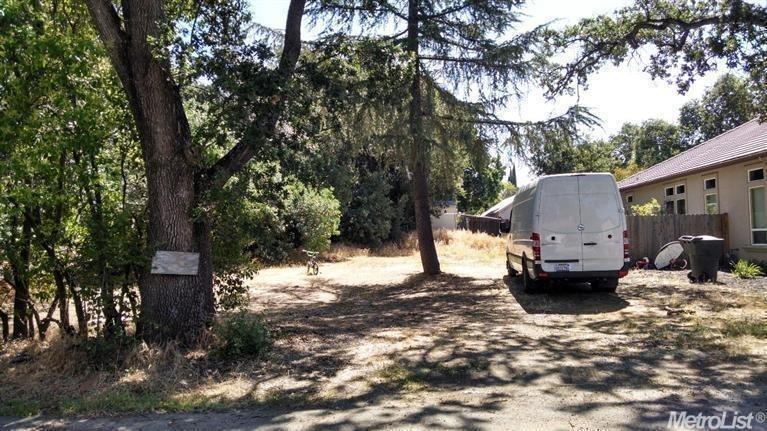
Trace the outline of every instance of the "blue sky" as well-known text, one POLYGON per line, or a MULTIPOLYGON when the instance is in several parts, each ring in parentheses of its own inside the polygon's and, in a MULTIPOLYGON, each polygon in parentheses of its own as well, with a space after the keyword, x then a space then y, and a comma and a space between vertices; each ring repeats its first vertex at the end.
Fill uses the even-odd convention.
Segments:
MULTIPOLYGON (((589 132, 594 138, 602 138, 618 131, 624 122, 638 123, 651 118, 659 118, 672 122, 676 121, 679 109, 686 101, 700 96, 707 86, 711 85, 721 73, 712 73, 697 81, 686 95, 679 95, 675 86, 664 81, 653 80, 642 71, 647 55, 640 55, 621 66, 608 66, 590 78, 589 88, 580 91, 580 104, 588 107, 602 119, 602 127, 589 132)), ((570 24, 582 18, 612 11, 631 2, 624 0, 534 0, 528 2, 523 10, 527 17, 523 23, 524 29, 555 20, 554 26, 570 24)), ((528 94, 523 100, 511 103, 502 111, 503 117, 512 120, 538 120, 561 113, 575 101, 571 98, 562 98, 554 102, 546 102, 535 88, 531 88, 528 94)), ((250 0, 254 20, 266 26, 280 29, 284 27, 289 0, 250 0)), ((527 167, 517 164, 519 183, 527 182, 531 177, 527 167)), ((309 27, 305 20, 303 39, 312 39, 321 29, 309 27)))

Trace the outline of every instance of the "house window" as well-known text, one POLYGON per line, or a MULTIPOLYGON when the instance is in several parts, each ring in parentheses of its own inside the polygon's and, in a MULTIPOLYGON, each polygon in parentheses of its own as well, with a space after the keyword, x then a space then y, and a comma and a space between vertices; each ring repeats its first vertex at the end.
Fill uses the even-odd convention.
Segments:
POLYGON ((716 193, 705 194, 705 214, 718 214, 719 210, 718 209, 718 199, 716 193))
POLYGON ((765 179, 765 173, 763 168, 759 168, 755 169, 752 169, 748 171, 748 181, 750 182, 757 181, 761 181, 765 179))
POLYGON ((680 200, 676 200, 676 213, 681 215, 686 214, 686 204, 685 199, 678 199, 680 200))
POLYGON ((685 185, 683 184, 676 186, 676 194, 684 194, 685 192, 685 185))
POLYGON ((626 202, 630 204, 633 203, 633 195, 627 195, 626 198, 626 202))
POLYGON ((674 192, 674 188, 672 187, 668 187, 666 188, 665 189, 665 196, 673 196, 674 192))
POLYGON ((711 190, 716 189, 717 184, 716 183, 716 178, 710 178, 704 180, 704 190, 711 190))
POLYGON ((765 188, 762 186, 758 187, 753 187, 749 189, 750 216, 752 239, 752 244, 767 244, 767 206, 765 203, 765 188))
POLYGON ((674 214, 674 201, 670 200, 665 202, 665 213, 668 214, 674 214))

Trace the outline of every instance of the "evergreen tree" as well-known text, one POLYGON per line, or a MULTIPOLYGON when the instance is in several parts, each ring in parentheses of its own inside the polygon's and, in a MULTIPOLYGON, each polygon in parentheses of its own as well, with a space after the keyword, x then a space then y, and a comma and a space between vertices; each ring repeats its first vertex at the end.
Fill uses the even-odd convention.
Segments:
POLYGON ((547 76, 548 59, 547 30, 540 28, 507 37, 520 20, 522 2, 515 0, 458 0, 437 2, 422 0, 320 0, 309 6, 308 11, 316 20, 324 19, 328 30, 352 33, 356 28, 404 48, 412 64, 406 136, 407 162, 412 178, 412 192, 422 266, 425 273, 434 274, 441 271, 431 229, 429 187, 428 182, 430 153, 439 143, 438 136, 448 130, 468 124, 472 125, 472 131, 456 137, 470 147, 478 143, 487 144, 492 133, 502 130, 510 135, 508 143, 518 149, 527 148, 530 141, 541 141, 546 133, 554 129, 564 133, 573 133, 576 124, 594 122, 582 109, 573 108, 564 115, 547 121, 534 123, 504 121, 495 115, 495 109, 506 104, 510 94, 519 96, 525 84, 547 76))

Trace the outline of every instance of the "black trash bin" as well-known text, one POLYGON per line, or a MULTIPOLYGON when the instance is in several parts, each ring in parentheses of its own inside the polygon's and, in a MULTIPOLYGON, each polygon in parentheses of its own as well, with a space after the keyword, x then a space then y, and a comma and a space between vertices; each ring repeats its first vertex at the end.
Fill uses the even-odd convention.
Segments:
POLYGON ((679 240, 690 260, 691 271, 687 274, 691 282, 705 282, 709 281, 716 282, 719 265, 723 250, 724 240, 713 236, 705 235, 694 236, 686 235, 679 238, 679 240))

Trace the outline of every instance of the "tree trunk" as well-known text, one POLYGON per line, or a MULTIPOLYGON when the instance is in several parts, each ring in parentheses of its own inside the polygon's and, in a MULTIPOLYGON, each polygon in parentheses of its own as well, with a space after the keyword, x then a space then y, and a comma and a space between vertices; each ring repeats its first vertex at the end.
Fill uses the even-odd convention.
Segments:
POLYGON ((426 160, 428 152, 423 131, 423 122, 420 65, 418 60, 419 50, 419 33, 418 0, 409 0, 407 50, 411 53, 415 66, 413 81, 411 85, 411 101, 409 109, 409 129, 412 141, 410 164, 412 179, 412 189, 419 249, 423 272, 427 274, 438 274, 440 270, 440 265, 434 241, 431 222, 430 207, 430 199, 428 188, 426 160))
POLYGON ((22 224, 21 238, 19 242, 15 262, 11 262, 13 281, 14 294, 13 317, 13 329, 12 338, 17 339, 26 338, 34 335, 34 332, 29 332, 29 319, 30 315, 29 306, 30 297, 28 279, 32 228, 30 220, 24 216, 22 224))
POLYGON ((145 273, 140 281, 141 307, 141 337, 153 341, 165 341, 176 338, 186 343, 194 343, 211 322, 214 314, 213 286, 210 233, 205 221, 195 221, 193 214, 196 205, 195 170, 185 159, 184 150, 189 144, 190 136, 186 119, 176 102, 180 103, 180 97, 172 86, 161 76, 150 74, 146 77, 150 82, 138 84, 148 86, 145 90, 138 92, 142 115, 137 122, 144 149, 147 172, 147 188, 149 216, 148 242, 152 252, 159 250, 193 252, 200 253, 200 261, 197 275, 166 275, 145 273))
MULTIPOLYGON (((114 296, 114 287, 111 281, 107 254, 108 233, 103 214, 103 203, 101 191, 101 187, 98 183, 92 184, 87 180, 83 185, 89 204, 93 221, 91 234, 96 245, 97 255, 96 262, 98 267, 100 292, 100 303, 105 319, 104 335, 108 340, 122 334, 124 330, 121 317, 117 311, 114 296)), ((98 177, 98 167, 93 153, 88 155, 89 167, 94 177, 98 177)))
POLYGON ((88 338, 87 317, 84 305, 80 294, 77 290, 75 282, 68 271, 64 270, 62 273, 68 286, 69 292, 73 302, 77 319, 78 327, 77 334, 84 338, 88 338))
POLYGON ((0 311, 0 324, 2 324, 2 339, 4 343, 7 343, 9 338, 9 323, 8 314, 1 310, 0 311))

